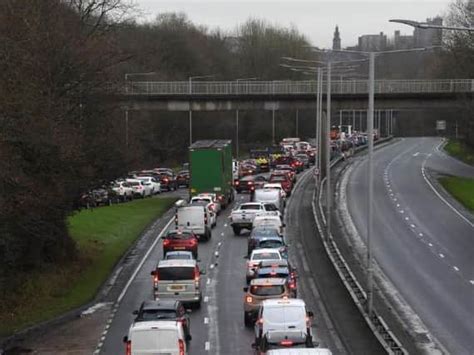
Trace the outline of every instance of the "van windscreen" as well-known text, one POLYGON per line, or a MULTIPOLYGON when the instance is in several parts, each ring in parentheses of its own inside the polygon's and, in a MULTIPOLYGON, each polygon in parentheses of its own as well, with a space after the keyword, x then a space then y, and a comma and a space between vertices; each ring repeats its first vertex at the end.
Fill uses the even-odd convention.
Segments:
POLYGON ((158 276, 159 280, 169 281, 176 280, 194 280, 194 267, 178 267, 172 266, 174 267, 164 267, 158 268, 158 276))

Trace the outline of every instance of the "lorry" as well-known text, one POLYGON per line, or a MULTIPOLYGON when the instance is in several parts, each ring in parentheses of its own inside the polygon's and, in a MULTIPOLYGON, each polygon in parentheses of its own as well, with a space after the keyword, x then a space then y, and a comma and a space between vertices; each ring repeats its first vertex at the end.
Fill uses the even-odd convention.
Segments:
POLYGON ((202 193, 213 193, 217 194, 218 199, 223 209, 234 200, 233 186, 232 146, 230 140, 201 140, 195 142, 189 147, 190 177, 190 196, 192 197, 202 193))

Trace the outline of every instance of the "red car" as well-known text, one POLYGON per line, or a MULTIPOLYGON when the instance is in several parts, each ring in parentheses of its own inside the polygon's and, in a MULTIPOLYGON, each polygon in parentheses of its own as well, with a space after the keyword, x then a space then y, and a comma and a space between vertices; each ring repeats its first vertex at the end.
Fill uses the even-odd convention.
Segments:
POLYGON ((184 186, 189 187, 189 185, 190 175, 189 170, 183 170, 179 172, 176 177, 176 181, 177 187, 184 186))
POLYGON ((177 182, 176 177, 173 173, 168 172, 160 174, 160 180, 161 188, 162 192, 165 188, 167 191, 176 190, 177 188, 177 182))
POLYGON ((290 196, 292 188, 293 188, 293 184, 287 173, 283 172, 281 173, 272 173, 268 182, 271 183, 280 183, 287 196, 290 196))
POLYGON ((166 236, 163 239, 163 253, 165 256, 167 252, 174 251, 191 251, 195 259, 198 255, 198 239, 196 235, 190 231, 173 230, 168 232, 166 236))

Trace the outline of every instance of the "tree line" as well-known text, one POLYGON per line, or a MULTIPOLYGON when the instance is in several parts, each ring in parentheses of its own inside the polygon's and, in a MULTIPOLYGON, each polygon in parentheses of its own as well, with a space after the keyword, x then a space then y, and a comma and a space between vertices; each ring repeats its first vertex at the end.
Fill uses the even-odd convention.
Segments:
MULTIPOLYGON (((310 41, 295 28, 284 28, 253 18, 229 32, 193 24, 184 14, 165 13, 146 23, 139 22, 139 9, 122 0, 3 0, 0 5, 0 300, 26 280, 16 276, 32 268, 50 267, 77 258, 76 248, 67 231, 67 218, 75 209, 75 204, 81 192, 121 175, 132 169, 176 164, 185 161, 188 142, 188 127, 187 114, 159 112, 131 112, 129 123, 129 145, 125 144, 124 112, 117 104, 105 99, 111 91, 121 89, 126 73, 153 73, 150 77, 128 75, 128 80, 186 80, 191 76, 213 74, 215 80, 231 80, 256 77, 260 80, 307 80, 311 78, 281 67, 281 57, 288 56, 306 59, 316 59, 315 54, 306 49, 310 41)), ((448 49, 438 65, 439 73, 464 77, 472 75, 472 34, 450 37, 448 49), (462 60, 462 65, 443 64, 462 60)), ((196 112, 195 138, 234 138, 234 113, 214 113, 201 120, 196 112)), ((270 142, 270 115, 260 112, 242 112, 241 141, 254 145, 264 145, 270 142)), ((279 112, 276 121, 281 135, 295 135, 294 112, 279 112)), ((472 2, 457 0, 451 11, 453 22, 466 21, 465 14, 470 14, 472 23, 472 2)), ((303 136, 311 136, 314 112, 301 112, 299 129, 303 136)))

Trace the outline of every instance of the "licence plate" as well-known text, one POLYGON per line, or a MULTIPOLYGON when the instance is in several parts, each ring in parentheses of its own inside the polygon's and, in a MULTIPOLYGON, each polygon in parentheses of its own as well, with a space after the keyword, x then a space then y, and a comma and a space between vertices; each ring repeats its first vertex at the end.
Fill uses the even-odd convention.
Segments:
POLYGON ((172 291, 181 291, 185 290, 185 286, 181 285, 173 285, 168 288, 168 289, 172 291))
POLYGON ((176 250, 183 250, 186 248, 183 246, 178 246, 173 248, 176 250))

